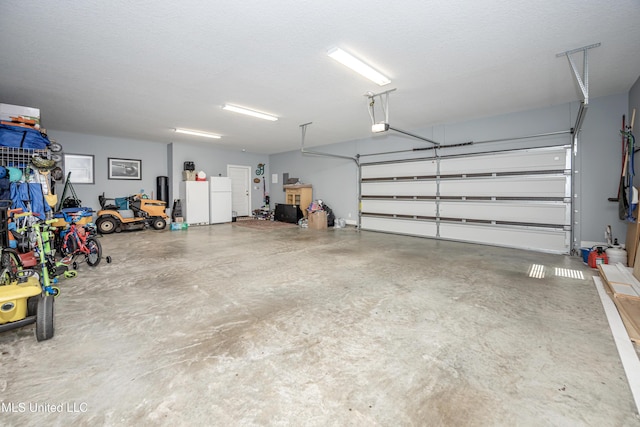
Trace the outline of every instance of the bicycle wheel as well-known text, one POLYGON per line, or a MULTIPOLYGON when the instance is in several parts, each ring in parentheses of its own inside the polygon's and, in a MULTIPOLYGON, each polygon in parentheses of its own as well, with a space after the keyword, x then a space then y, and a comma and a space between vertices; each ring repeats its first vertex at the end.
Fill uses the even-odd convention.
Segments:
POLYGON ((18 254, 15 250, 7 248, 3 248, 0 258, 0 286, 9 284, 17 279, 17 274, 21 267, 20 259, 18 254))
POLYGON ((96 238, 91 237, 86 240, 86 245, 90 252, 86 256, 86 261, 89 266, 94 267, 100 263, 102 252, 101 244, 99 242, 96 238))

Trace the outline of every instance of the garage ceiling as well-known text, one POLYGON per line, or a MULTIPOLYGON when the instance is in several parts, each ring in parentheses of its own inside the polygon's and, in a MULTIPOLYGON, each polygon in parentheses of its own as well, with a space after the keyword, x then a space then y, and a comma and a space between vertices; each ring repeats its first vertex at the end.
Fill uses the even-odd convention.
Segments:
POLYGON ((557 58, 555 54, 600 42, 601 46, 589 52, 590 98, 628 92, 640 73, 640 4, 633 0, 542 0, 534 2, 519 0, 454 1, 407 0, 393 3, 386 0, 264 1, 143 1, 113 0, 108 2, 4 0, 0 6, 0 102, 41 107, 43 127, 51 129, 162 142, 182 141, 261 153, 275 153, 300 148, 300 123, 313 122, 305 140, 308 146, 339 142, 371 136, 365 93, 397 88, 390 100, 391 125, 406 130, 552 105, 582 99, 566 58, 557 58), (380 88, 327 57, 326 50, 338 46, 357 55, 392 79, 392 83, 380 88), (277 122, 262 121, 221 110, 224 103, 241 105, 280 116, 277 122), (224 136, 214 141, 172 132, 175 127, 205 130, 224 136))

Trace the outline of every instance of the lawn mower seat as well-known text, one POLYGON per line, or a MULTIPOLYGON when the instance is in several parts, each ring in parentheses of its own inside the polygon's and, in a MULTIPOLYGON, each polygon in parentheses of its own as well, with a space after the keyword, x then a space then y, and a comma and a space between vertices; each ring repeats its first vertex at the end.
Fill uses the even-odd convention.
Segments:
POLYGON ((99 202, 101 209, 106 210, 118 210, 119 208, 116 204, 112 203, 107 203, 112 201, 115 202, 115 200, 114 199, 106 198, 103 192, 103 194, 98 196, 99 202))

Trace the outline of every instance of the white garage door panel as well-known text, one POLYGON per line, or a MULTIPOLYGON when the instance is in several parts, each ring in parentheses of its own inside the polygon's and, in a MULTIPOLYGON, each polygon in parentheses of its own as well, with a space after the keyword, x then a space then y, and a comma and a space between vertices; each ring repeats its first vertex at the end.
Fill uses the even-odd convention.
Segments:
POLYGON ((473 197, 569 197, 569 192, 567 182, 567 178, 563 175, 552 175, 550 176, 514 176, 483 178, 465 179, 443 179, 440 183, 440 196, 473 197))
POLYGON ((437 165, 435 160, 428 160, 426 161, 400 162, 395 163, 371 165, 362 167, 362 179, 381 178, 408 177, 423 176, 435 176, 437 173, 437 165))
POLYGON ((362 213, 368 213, 387 214, 406 215, 423 216, 436 217, 436 204, 435 200, 362 200, 362 213))
POLYGON ((362 182, 361 191, 362 196, 435 196, 437 189, 437 185, 435 181, 395 181, 391 182, 362 182))
POLYGON ((406 220, 382 218, 370 217, 361 217, 361 227, 363 230, 378 231, 426 237, 435 237, 437 234, 436 222, 421 220, 406 220))
POLYGON ((439 211, 442 218, 451 218, 501 221, 510 222, 533 223, 563 225, 570 225, 570 210, 569 205, 562 202, 527 202, 493 201, 484 202, 472 201, 441 201, 439 211))
POLYGON ((470 157, 446 158, 441 159, 440 170, 440 175, 452 175, 482 173, 497 173, 514 172, 562 170, 570 168, 567 158, 569 148, 554 148, 552 149, 528 150, 515 152, 481 155, 470 157))
POLYGON ((543 229, 522 229, 511 227, 489 226, 465 224, 458 224, 441 222, 440 227, 440 238, 480 243, 485 243, 502 246, 567 254, 569 251, 570 231, 543 229))
POLYGON ((570 145, 440 157, 436 159, 422 159, 363 165, 361 169, 361 228, 367 230, 462 241, 564 254, 569 253, 571 244, 572 208, 571 182, 572 156, 570 145))

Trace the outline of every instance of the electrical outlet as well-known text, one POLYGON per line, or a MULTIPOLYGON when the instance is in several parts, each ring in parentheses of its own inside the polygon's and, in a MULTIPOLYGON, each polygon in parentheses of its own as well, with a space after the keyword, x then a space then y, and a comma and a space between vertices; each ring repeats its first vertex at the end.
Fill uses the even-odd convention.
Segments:
POLYGON ((348 213, 348 218, 351 218, 351 213, 348 213))

